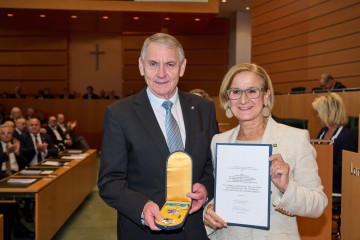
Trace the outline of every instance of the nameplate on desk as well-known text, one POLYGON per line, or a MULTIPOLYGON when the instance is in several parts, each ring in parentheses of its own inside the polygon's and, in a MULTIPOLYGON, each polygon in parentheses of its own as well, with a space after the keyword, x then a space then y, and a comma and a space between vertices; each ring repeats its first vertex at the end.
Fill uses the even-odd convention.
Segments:
POLYGON ((29 184, 34 182, 38 179, 33 179, 17 178, 11 178, 6 181, 9 183, 24 184, 29 184))
POLYGON ((69 156, 62 156, 61 159, 66 159, 77 160, 81 160, 86 158, 87 156, 87 154, 85 153, 83 154, 73 154, 69 156))
POLYGON ((41 165, 52 166, 59 166, 62 164, 60 162, 54 161, 44 161, 46 162, 42 162, 41 165))

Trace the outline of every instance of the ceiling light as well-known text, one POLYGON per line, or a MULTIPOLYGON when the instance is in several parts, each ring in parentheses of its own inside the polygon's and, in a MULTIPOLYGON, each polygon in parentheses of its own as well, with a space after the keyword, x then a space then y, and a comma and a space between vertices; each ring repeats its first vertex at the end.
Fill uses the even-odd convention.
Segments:
POLYGON ((170 17, 165 17, 164 20, 169 21, 170 19, 170 17))
POLYGON ((140 18, 136 16, 132 18, 135 20, 139 20, 140 18))
POLYGON ((41 18, 45 18, 47 16, 44 14, 40 14, 39 17, 41 18))
POLYGON ((248 6, 244 9, 249 10, 250 10, 250 6, 249 8, 248 6))
POLYGON ((195 18, 194 20, 198 22, 199 20, 200 22, 200 18, 195 18))
POLYGON ((8 13, 7 16, 9 17, 13 17, 15 15, 12 13, 8 13))
POLYGON ((102 16, 102 19, 106 20, 109 19, 109 16, 102 16))
POLYGON ((71 15, 72 20, 73 19, 77 19, 77 15, 71 15))
POLYGON ((223 3, 227 2, 227 0, 222 0, 223 3))

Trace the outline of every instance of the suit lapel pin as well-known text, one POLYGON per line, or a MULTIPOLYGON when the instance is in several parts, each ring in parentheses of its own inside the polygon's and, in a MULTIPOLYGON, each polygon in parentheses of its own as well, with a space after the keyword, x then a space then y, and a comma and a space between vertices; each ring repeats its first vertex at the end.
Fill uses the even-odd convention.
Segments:
POLYGON ((274 142, 273 147, 277 147, 277 144, 275 143, 274 142))

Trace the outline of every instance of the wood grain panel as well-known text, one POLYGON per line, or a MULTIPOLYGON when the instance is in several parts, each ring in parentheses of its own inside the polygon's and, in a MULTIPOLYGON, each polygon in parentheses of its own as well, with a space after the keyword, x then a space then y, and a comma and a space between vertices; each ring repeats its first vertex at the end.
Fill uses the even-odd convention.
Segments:
POLYGON ((67 52, 61 51, 63 52, 46 51, 48 52, 0 52, 0 65, 55 65, 66 65, 67 63, 67 52))
POLYGON ((309 68, 305 70, 301 70, 285 72, 272 72, 272 68, 266 68, 271 78, 274 83, 289 82, 294 82, 299 80, 320 78, 321 73, 326 73, 328 72, 335 76, 343 76, 360 75, 359 63, 349 63, 345 64, 341 64, 334 66, 327 66, 316 68, 309 68))
MULTIPOLYGON (((291 0, 275 1, 271 1, 265 0, 263 1, 253 1, 252 4, 253 4, 252 9, 255 10, 254 18, 254 23, 257 25, 262 23, 261 21, 259 22, 258 16, 266 14, 276 9, 282 8, 282 7, 290 5, 288 4, 292 4, 296 3, 296 0, 291 0)), ((304 1, 299 1, 302 2, 304 1)))
POLYGON ((7 67, 0 67, 0 79, 11 80, 50 80, 48 79, 57 80, 55 79, 62 80, 67 79, 67 67, 65 66, 52 66, 30 67, 20 67, 22 68, 9 66, 7 67))
MULTIPOLYGON (((223 50, 214 49, 216 50, 210 49, 208 50, 191 50, 187 51, 185 50, 186 53, 187 65, 210 65, 217 64, 222 65, 228 61, 228 52, 222 49, 223 50)), ((140 55, 140 50, 136 51, 126 51, 123 53, 124 61, 124 65, 137 65, 138 63, 138 59, 140 55)))
MULTIPOLYGON (((272 72, 286 72, 295 70, 299 70, 310 67, 315 68, 330 65, 337 65, 342 64, 351 63, 355 61, 360 63, 360 47, 357 48, 349 49, 341 51, 333 52, 325 54, 318 55, 299 58, 293 60, 289 60, 273 63, 265 64, 261 65, 266 69, 271 69, 272 72)), ((288 79, 289 82, 295 79, 288 79)))
POLYGON ((0 50, 4 50, 8 51, 13 50, 13 51, 26 50, 66 50, 67 48, 67 41, 66 36, 58 36, 60 37, 55 36, 33 37, 21 37, 16 36, 12 37, 1 37, 0 40, 0 50))
MULTIPOLYGON (((289 93, 292 87, 305 87, 307 92, 308 91, 312 91, 313 88, 318 88, 319 86, 319 82, 318 77, 319 79, 320 75, 316 77, 318 78, 300 80, 296 82, 288 82, 274 83, 273 86, 275 91, 279 93, 289 93)), ((359 78, 357 77, 346 77, 338 76, 340 77, 335 76, 336 80, 339 81, 349 88, 355 88, 359 87, 359 78)))
MULTIPOLYGON (((190 65, 186 67, 186 68, 184 76, 181 78, 185 81, 196 81, 200 80, 215 81, 221 81, 227 70, 227 66, 212 65, 206 66, 202 66, 190 65)), ((134 80, 139 80, 144 78, 140 75, 138 66, 126 66, 128 67, 124 67, 123 71, 124 81, 127 82, 134 80)))
POLYGON ((355 33, 353 34, 333 39, 330 39, 324 42, 319 42, 315 43, 278 51, 274 54, 273 52, 265 54, 253 55, 253 58, 255 62, 269 63, 273 63, 286 60, 290 60, 295 58, 299 58, 316 55, 348 49, 355 48, 360 46, 360 33, 355 33))
POLYGON ((356 13, 360 12, 360 4, 354 4, 340 9, 336 8, 328 10, 334 10, 329 14, 321 15, 319 14, 323 12, 316 9, 312 10, 312 15, 317 15, 307 21, 303 21, 296 23, 291 23, 299 20, 300 19, 304 19, 309 12, 303 12, 304 16, 292 15, 288 16, 281 20, 285 23, 278 22, 270 23, 255 29, 253 35, 253 45, 255 46, 282 39, 284 39, 304 33, 311 31, 315 31, 341 22, 349 21, 356 18, 356 13), (279 29, 274 29, 280 25, 285 26, 279 29), (275 25, 273 27, 269 25, 275 25))
POLYGON ((53 94, 61 94, 63 90, 64 87, 68 86, 68 82, 65 80, 46 80, 42 81, 30 80, 1 80, 0 78, 1 93, 5 92, 9 93, 13 93, 16 86, 21 86, 22 88, 22 92, 27 95, 28 98, 33 98, 34 96, 39 90, 44 88, 45 84, 47 88, 50 88, 53 94))
POLYGON ((360 25, 360 17, 351 21, 346 22, 335 25, 330 26, 330 27, 318 30, 319 31, 310 32, 289 38, 280 40, 279 41, 271 42, 265 45, 253 46, 253 51, 256 55, 273 52, 279 51, 285 49, 292 48, 313 43, 324 41, 330 38, 335 38, 353 34, 357 32, 355 29, 360 25))

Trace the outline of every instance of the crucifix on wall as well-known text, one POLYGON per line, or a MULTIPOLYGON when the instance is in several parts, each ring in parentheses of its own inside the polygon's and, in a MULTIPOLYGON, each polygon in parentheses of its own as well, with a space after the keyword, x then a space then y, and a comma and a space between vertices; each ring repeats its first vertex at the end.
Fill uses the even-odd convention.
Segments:
POLYGON ((105 54, 107 52, 103 51, 99 51, 99 46, 97 43, 96 46, 95 51, 90 51, 89 54, 94 55, 95 55, 96 61, 96 72, 99 68, 99 55, 105 54))

